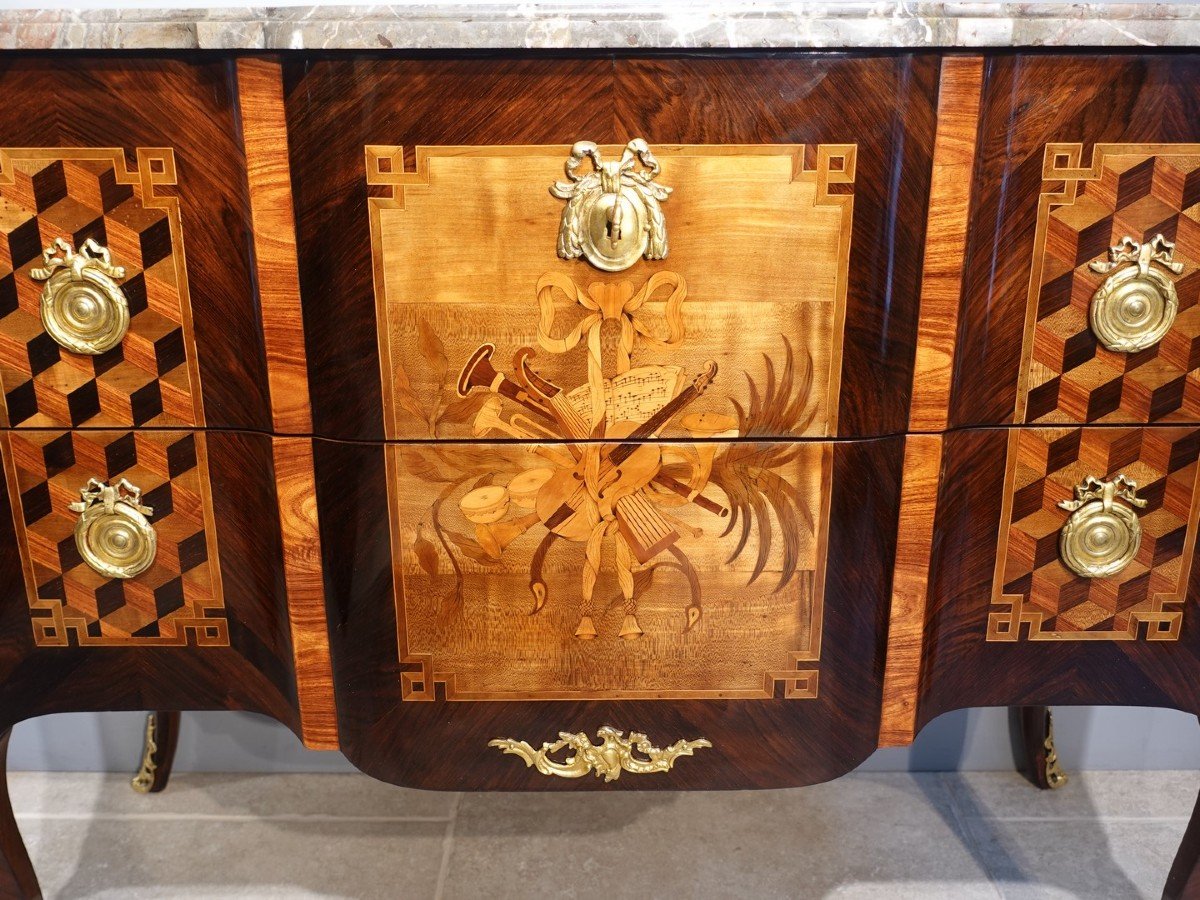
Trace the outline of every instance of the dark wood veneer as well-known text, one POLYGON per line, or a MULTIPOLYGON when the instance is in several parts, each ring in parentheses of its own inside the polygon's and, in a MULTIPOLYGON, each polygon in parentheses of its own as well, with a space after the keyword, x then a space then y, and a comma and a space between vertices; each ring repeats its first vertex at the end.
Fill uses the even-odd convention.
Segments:
POLYGON ((442 789, 582 790, 775 787, 829 780, 853 768, 875 749, 878 729, 886 620, 903 450, 901 438, 842 443, 836 447, 819 697, 813 700, 514 702, 402 702, 387 523, 388 517, 382 446, 317 440, 315 448, 329 623, 342 748, 353 763, 372 776, 404 785, 442 789), (593 732, 603 724, 649 732, 652 739, 709 738, 715 746, 679 763, 669 775, 651 778, 628 777, 609 784, 591 777, 572 781, 545 777, 485 744, 500 736, 525 739, 537 746, 564 730, 593 732))
POLYGON ((35 647, 24 583, 7 491, 0 493, 0 572, 4 593, 0 605, 0 732, 23 719, 54 712, 101 710, 247 709, 272 716, 299 734, 300 728, 285 599, 270 440, 262 435, 209 432, 208 448, 230 643, 229 647, 35 647))
MULTIPOLYGON (((962 170, 973 156, 967 221, 961 297, 933 290, 926 310, 918 310, 942 56, 936 53, 845 53, 337 56, 288 55, 281 58, 303 321, 274 308, 291 380, 307 365, 314 440, 304 414, 272 417, 259 278, 267 270, 256 257, 239 102, 257 113, 259 254, 274 246, 273 266, 292 267, 288 234, 278 234, 285 154, 269 152, 282 121, 273 60, 245 62, 242 74, 261 78, 257 93, 239 92, 237 61, 215 55, 10 57, 0 60, 2 146, 174 148, 183 227, 230 640, 229 647, 35 647, 8 492, 0 492, 0 736, 24 718, 61 711, 127 709, 248 709, 270 715, 301 734, 294 634, 315 707, 309 731, 373 777, 431 789, 648 790, 779 787, 829 780, 861 763, 877 745, 919 311, 957 331, 951 391, 929 390, 934 434, 910 438, 908 511, 934 515, 930 536, 915 535, 902 590, 928 598, 891 637, 909 641, 896 701, 905 708, 900 740, 911 734, 912 660, 921 655, 915 726, 955 708, 990 705, 1139 704, 1200 712, 1195 687, 1200 654, 1200 564, 1192 567, 1178 640, 987 640, 1002 503, 1046 143, 1078 142, 1086 165, 1096 143, 1200 142, 1200 56, 1188 54, 1039 54, 1006 52, 984 54, 977 135, 964 120, 943 130, 962 170), (829 528, 818 698, 749 700, 430 701, 402 700, 373 269, 364 145, 402 143, 411 169, 416 145, 621 143, 637 135, 653 144, 858 144, 851 254, 829 528), (654 743, 705 737, 714 743, 661 776, 566 780, 541 775, 486 744, 497 736, 540 742, 605 725, 646 732, 654 743), (316 517, 306 507, 310 442, 322 541, 307 540, 316 517), (275 468, 280 461, 289 542, 282 546, 275 468), (289 626, 285 558, 292 564, 293 607, 306 615, 289 626), (271 429, 293 435, 272 449, 271 429)), ((0 886, 32 894, 35 883, 0 792, 0 843, 9 864, 0 886)), ((1191 828, 1168 886, 1168 895, 1194 893, 1199 829, 1191 828)), ((980 62, 973 58, 957 88, 974 103, 980 62)), ((934 269, 955 275, 957 242, 934 269)))
POLYGON ((1013 422, 1022 341, 1046 143, 1081 142, 1084 163, 1089 164, 1094 143, 1194 143, 1200 141, 1200 58, 1194 55, 1042 54, 1007 52, 988 55, 985 68, 978 143, 950 415, 951 427, 1013 422))
MULTIPOLYGON (((1200 621, 1191 598, 1186 605, 1178 641, 1102 640, 985 641, 1004 485, 1007 428, 950 433, 946 438, 927 611, 926 632, 918 713, 919 727, 948 710, 972 706, 1118 704, 1171 707, 1200 713, 1195 683, 1200 666, 1200 621)), ((1193 565, 1188 587, 1188 598, 1200 596, 1200 566, 1193 565)))
POLYGON ((286 61, 284 82, 301 264, 301 277, 315 433, 328 437, 381 439, 383 430, 363 148, 367 144, 403 144, 409 169, 415 145, 566 144, 582 139, 619 144, 640 135, 652 143, 858 143, 858 155, 839 421, 840 436, 892 434, 906 430, 939 65, 933 55, 781 54, 747 56, 555 59, 546 56, 448 59, 340 58, 286 61))
POLYGON ((68 65, 61 56, 6 56, 0 60, 0 88, 6 100, 0 108, 0 147, 123 147, 132 166, 137 147, 173 147, 179 184, 158 189, 164 195, 178 196, 206 420, 209 426, 270 430, 271 417, 251 245, 249 204, 244 158, 238 124, 235 61, 194 55, 168 59, 118 56, 72 57, 68 65))

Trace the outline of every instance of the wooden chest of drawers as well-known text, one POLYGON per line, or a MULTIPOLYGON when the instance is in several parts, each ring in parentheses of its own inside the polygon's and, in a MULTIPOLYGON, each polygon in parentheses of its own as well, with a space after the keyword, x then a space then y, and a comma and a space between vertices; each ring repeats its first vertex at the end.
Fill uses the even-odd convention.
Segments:
POLYGON ((903 449, 904 380, 916 324, 923 186, 928 181, 936 70, 933 59, 644 60, 329 61, 283 70, 294 102, 288 110, 314 425, 319 434, 356 439, 314 447, 328 600, 342 616, 330 650, 370 700, 339 705, 340 744, 362 768, 428 787, 604 788, 604 780, 550 780, 487 747, 490 739, 545 740, 606 724, 643 728, 662 741, 703 738, 730 755, 699 753, 659 785, 736 786, 800 783, 863 759, 876 747, 891 554, 903 449), (659 188, 645 225, 634 187, 627 214, 650 239, 626 258, 608 234, 593 242, 583 223, 577 252, 559 232, 605 166, 624 167, 626 184, 659 188), (840 84, 879 84, 879 101, 847 119, 840 84), (893 296, 894 320, 882 327, 877 297, 893 296), (873 562, 849 569, 836 563, 855 549, 873 562), (456 84, 462 103, 444 104, 446 84, 456 84), (640 442, 614 445, 599 438, 633 434, 640 442), (361 377, 380 369, 382 390, 361 377), (389 524, 390 544, 372 538, 389 524), (689 115, 702 102, 713 115, 689 115))
POLYGON ((58 710, 228 708, 261 711, 385 781, 436 789, 613 790, 789 786, 834 778, 948 710, 975 705, 1138 702, 1196 711, 1200 402, 1200 62, 1188 55, 780 53, 735 55, 131 57, 9 58, 0 70, 0 162, 0 378, 5 491, 0 492, 0 726, 58 710))

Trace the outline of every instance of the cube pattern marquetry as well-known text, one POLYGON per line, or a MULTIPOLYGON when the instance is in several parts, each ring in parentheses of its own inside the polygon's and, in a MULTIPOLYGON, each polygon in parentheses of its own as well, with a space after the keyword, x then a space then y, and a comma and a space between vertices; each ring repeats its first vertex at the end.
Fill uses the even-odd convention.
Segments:
POLYGON ((1046 158, 1047 191, 1042 194, 1030 301, 1031 329, 1027 329, 1023 381, 1017 420, 1029 423, 1141 423, 1200 422, 1200 146, 1181 145, 1174 148, 1146 148, 1124 145, 1102 145, 1095 148, 1091 168, 1081 169, 1079 145, 1049 145, 1046 158), (1105 349, 1089 328, 1089 309, 1094 294, 1108 276, 1091 270, 1090 263, 1108 259, 1108 249, 1129 237, 1141 244, 1160 234, 1175 244, 1174 260, 1183 266, 1182 273, 1170 276, 1178 294, 1178 313, 1172 328, 1160 342, 1134 354, 1105 349))
POLYGON ((158 187, 175 183, 174 157, 170 150, 137 150, 137 168, 129 169, 122 149, 40 150, 0 149, 0 390, 5 424, 12 427, 85 427, 198 426, 202 420, 177 199, 156 194, 158 187), (43 326, 39 303, 45 283, 31 277, 31 270, 42 265, 42 250, 61 237, 77 249, 90 239, 109 249, 114 263, 126 271, 119 284, 127 300, 131 317, 128 333, 119 345, 97 357, 73 353, 57 345, 43 326))
POLYGON ((1200 427, 1161 428, 1049 428, 1016 430, 1010 442, 1010 486, 1001 531, 1001 550, 988 632, 990 640, 1045 639, 1177 639, 1196 538, 1197 459, 1200 454, 1200 427), (1142 532, 1140 548, 1134 560, 1115 576, 1088 579, 1072 573, 1059 558, 1059 534, 1070 514, 1057 504, 1072 497, 1075 486, 1089 475, 1110 479, 1121 473, 1137 482, 1137 494, 1148 504, 1137 512, 1142 532))
POLYGON ((40 646, 196 645, 228 645, 209 482, 204 432, 176 431, 68 431, 13 430, 2 437, 10 497, 21 541, 35 642, 40 646), (79 515, 68 508, 91 477, 114 483, 122 477, 142 490, 142 502, 154 510, 148 518, 157 535, 157 552, 151 568, 129 580, 106 578, 89 567, 79 553, 73 531, 79 515))

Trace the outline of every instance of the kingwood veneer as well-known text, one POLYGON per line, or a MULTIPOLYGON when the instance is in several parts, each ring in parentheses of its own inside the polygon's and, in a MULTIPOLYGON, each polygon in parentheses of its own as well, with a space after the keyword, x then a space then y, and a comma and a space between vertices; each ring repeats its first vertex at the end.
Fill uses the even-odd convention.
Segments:
MULTIPOLYGON (((0 275, 1 498, 0 729, 44 712, 121 709, 253 709, 285 722, 312 748, 341 749, 365 773, 400 784, 439 789, 595 790, 778 787, 833 779, 947 710, 976 705, 1148 702, 1198 712, 1195 539, 1200 507, 1200 126, 1196 59, 1188 55, 771 53, 741 55, 132 57, 7 57, 1 66, 0 275), (55 316, 91 321, 94 306, 66 300, 43 317, 43 294, 78 252, 123 292, 130 322, 115 346, 94 355, 55 343, 55 316), (97 522, 102 561, 125 565, 150 527, 157 545, 133 578, 110 577, 74 538, 78 515, 97 522), (1172 291, 1174 317, 1147 347, 1110 349, 1111 331, 1142 334, 1172 291), (1096 578, 1070 568, 1113 561, 1136 530, 1141 544, 1096 578), (1137 272, 1161 292, 1120 293, 1137 272), (622 757, 623 734, 645 731, 645 743, 622 757), (137 526, 103 532, 114 510, 137 526)), ((12 820, 1 822, 11 894, 37 892, 12 820)), ((1197 841, 1184 843, 1168 892, 1187 892, 1197 841)), ((1045 781, 1038 709, 1026 714, 1045 781)))

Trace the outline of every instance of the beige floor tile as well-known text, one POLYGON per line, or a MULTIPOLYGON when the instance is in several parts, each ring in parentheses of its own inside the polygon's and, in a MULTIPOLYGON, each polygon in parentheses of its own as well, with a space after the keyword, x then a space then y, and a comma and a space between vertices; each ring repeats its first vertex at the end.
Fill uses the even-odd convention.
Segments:
POLYGON ((959 838, 943 780, 935 776, 882 775, 849 777, 832 784, 786 791, 634 794, 478 794, 463 796, 446 883, 446 898, 553 896, 660 897, 918 898, 946 896, 965 900, 998 897, 986 874, 959 838))
POLYGON ((365 818, 448 818, 456 797, 453 793, 410 790, 382 783, 361 775, 330 774, 310 775, 179 774, 171 779, 167 790, 153 795, 141 795, 130 789, 128 776, 96 773, 45 773, 23 772, 8 775, 12 801, 17 814, 30 813, 55 816, 104 815, 219 817, 322 816, 365 818))
POLYGON ((434 897, 443 854, 445 824, 427 822, 303 821, 260 820, 256 822, 38 819, 20 821, 46 898, 101 898, 107 900, 230 898, 351 898, 358 900, 434 897))
POLYGON ((1044 820, 1054 818, 1187 818, 1191 815, 1200 787, 1200 771, 1146 771, 1142 772, 1092 772, 1070 773, 1068 782, 1062 789, 1047 791, 1037 790, 1015 772, 963 772, 949 781, 957 809, 965 815, 1004 818, 1031 818, 1044 820))
POLYGON ((795 790, 755 792, 447 795, 401 790, 358 775, 178 775, 164 795, 134 795, 123 776, 16 774, 10 777, 20 823, 48 898, 144 898, 433 898, 443 876, 445 898, 604 897, 838 898, 842 900, 1114 900, 1158 896, 1191 809, 1198 773, 1078 773, 1063 792, 1038 792, 1015 775, 853 775, 834 783, 795 790), (452 818, 454 835, 449 857, 443 862, 452 818))
POLYGON ((1186 822, 1170 820, 1148 821, 1081 819, 1038 822, 1031 820, 968 819, 965 823, 980 855, 1005 900, 1123 900, 1159 897, 1186 822))

